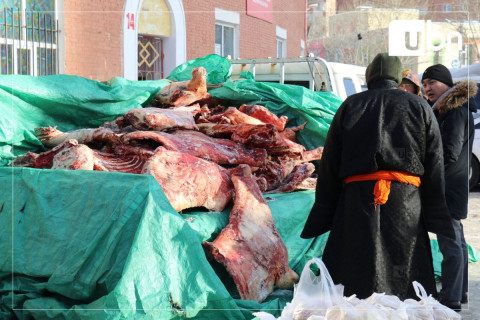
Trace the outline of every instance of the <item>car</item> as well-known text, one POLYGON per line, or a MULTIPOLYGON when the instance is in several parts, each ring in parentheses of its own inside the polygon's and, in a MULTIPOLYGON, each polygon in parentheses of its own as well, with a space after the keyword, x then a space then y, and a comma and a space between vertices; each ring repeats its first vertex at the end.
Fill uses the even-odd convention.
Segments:
MULTIPOLYGON (((476 112, 478 113, 473 114, 474 122, 475 133, 474 140, 472 148, 472 155, 470 171, 469 178, 469 182, 470 190, 477 186, 480 181, 480 113, 476 112)), ((477 106, 480 110, 480 92, 474 97, 474 99, 477 106)), ((477 87, 478 87, 480 91, 480 84, 477 83, 477 87)))

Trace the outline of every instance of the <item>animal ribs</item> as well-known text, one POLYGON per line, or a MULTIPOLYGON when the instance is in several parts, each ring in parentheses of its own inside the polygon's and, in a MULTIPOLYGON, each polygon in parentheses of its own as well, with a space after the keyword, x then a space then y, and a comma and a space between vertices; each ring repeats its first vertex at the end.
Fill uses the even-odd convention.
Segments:
POLYGON ((167 149, 175 151, 182 152, 220 164, 226 165, 241 164, 248 164, 254 166, 261 166, 266 162, 267 154, 265 149, 254 148, 249 150, 243 145, 227 139, 214 139, 200 132, 188 130, 178 130, 171 133, 147 131, 137 131, 126 134, 122 138, 124 143, 131 144, 139 144, 146 143, 152 145, 153 150, 158 146, 162 146, 167 149))
POLYGON ((98 151, 90 148, 83 144, 79 144, 75 139, 70 139, 50 150, 39 154, 29 152, 23 156, 16 158, 11 165, 21 167, 28 167, 46 169, 90 170, 123 172, 139 174, 146 160, 153 154, 145 150, 138 150, 134 152, 123 146, 119 147, 119 153, 113 154, 98 151))
POLYGON ((251 300, 262 302, 273 290, 274 286, 285 289, 292 288, 299 277, 288 265, 288 253, 276 227, 268 205, 264 199, 252 175, 250 167, 246 165, 240 165, 230 171, 235 192, 234 205, 230 214, 229 223, 213 242, 203 242, 204 248, 212 255, 215 260, 224 265, 234 281, 242 299, 251 300))

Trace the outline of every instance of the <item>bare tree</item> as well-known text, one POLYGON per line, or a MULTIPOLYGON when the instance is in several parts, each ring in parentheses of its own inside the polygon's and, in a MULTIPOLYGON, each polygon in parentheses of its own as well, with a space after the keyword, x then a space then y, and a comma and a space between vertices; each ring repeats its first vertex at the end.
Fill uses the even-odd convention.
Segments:
MULTIPOLYGON (((337 5, 337 15, 331 16, 328 21, 323 20, 324 24, 328 22, 329 27, 320 30, 329 30, 323 34, 317 29, 315 37, 312 33, 308 39, 323 39, 325 57, 329 60, 366 66, 377 53, 388 51, 388 23, 393 20, 413 20, 417 19, 430 20, 437 22, 446 22, 450 21, 457 26, 456 31, 462 34, 463 39, 468 49, 469 63, 478 61, 479 52, 480 30, 480 0, 457 0, 451 7, 452 12, 444 13, 443 3, 432 0, 389 0, 385 1, 375 0, 338 0, 337 5), (412 10, 409 16, 408 9, 412 10)), ((417 67, 420 62, 418 57, 401 57, 403 65, 411 69, 418 73, 417 67)))

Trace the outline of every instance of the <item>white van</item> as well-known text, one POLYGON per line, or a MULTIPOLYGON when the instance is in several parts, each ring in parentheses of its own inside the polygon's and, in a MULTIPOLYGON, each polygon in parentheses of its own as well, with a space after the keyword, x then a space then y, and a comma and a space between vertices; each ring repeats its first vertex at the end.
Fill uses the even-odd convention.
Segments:
POLYGON ((365 78, 365 73, 366 67, 332 62, 328 62, 321 58, 315 57, 304 57, 300 58, 279 58, 231 60, 232 68, 232 74, 231 79, 235 80, 239 79, 241 73, 247 71, 252 73, 256 81, 263 82, 271 82, 300 85, 315 91, 331 91, 343 100, 351 94, 363 91, 367 89, 365 78))

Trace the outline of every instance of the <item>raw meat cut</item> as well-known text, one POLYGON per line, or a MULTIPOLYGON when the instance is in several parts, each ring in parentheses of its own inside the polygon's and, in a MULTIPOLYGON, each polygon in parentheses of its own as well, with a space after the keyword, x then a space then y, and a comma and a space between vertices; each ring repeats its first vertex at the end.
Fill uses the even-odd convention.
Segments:
POLYGON ((268 154, 278 156, 289 156, 293 158, 302 158, 305 151, 305 146, 301 145, 283 137, 277 133, 274 138, 272 143, 268 143, 264 145, 258 143, 257 147, 262 147, 267 150, 268 154))
POLYGON ((130 110, 120 117, 115 122, 120 130, 130 125, 139 130, 151 130, 160 131, 178 128, 193 130, 198 130, 197 126, 195 123, 194 116, 200 112, 200 106, 197 104, 189 107, 181 107, 166 109, 150 107, 152 108, 143 108, 130 110))
POLYGON ((84 170, 94 170, 95 160, 95 152, 87 146, 83 144, 80 144, 63 150, 54 156, 52 163, 52 169, 84 170))
POLYGON ((39 154, 31 152, 28 152, 24 155, 20 156, 16 158, 12 161, 12 166, 17 167, 29 167, 43 169, 48 169, 52 167, 53 159, 55 155, 65 149, 78 145, 78 141, 71 139, 62 143, 50 150, 39 154))
POLYGON ((316 189, 317 177, 315 177, 311 176, 302 181, 302 182, 295 187, 295 190, 314 190, 316 189))
POLYGON ((123 172, 130 173, 140 173, 145 162, 153 153, 147 150, 130 148, 127 146, 118 146, 115 150, 116 154, 105 153, 90 148, 83 144, 79 144, 75 139, 70 139, 50 150, 39 154, 29 152, 22 156, 18 157, 12 162, 12 166, 21 167, 28 167, 46 169, 90 170, 123 172))
POLYGON ((231 176, 235 191, 234 205, 230 214, 229 223, 213 242, 203 242, 204 247, 213 257, 216 261, 224 265, 234 281, 242 299, 262 302, 273 290, 274 286, 285 289, 291 289, 300 277, 288 266, 288 253, 285 245, 279 234, 268 205, 263 197, 252 175, 250 167, 246 165, 241 165, 231 170, 231 176))
POLYGON ((289 157, 277 157, 267 161, 266 165, 257 169, 254 174, 258 178, 263 177, 266 182, 266 188, 262 191, 267 191, 275 189, 279 187, 286 177, 290 174, 300 161, 289 157))
POLYGON ((162 188, 172 207, 178 212, 180 212, 185 209, 197 207, 204 207, 211 211, 219 212, 223 210, 232 197, 233 189, 229 175, 228 170, 212 162, 183 153, 168 150, 162 147, 158 147, 154 154, 145 164, 142 173, 153 175, 162 188))
POLYGON ((137 153, 123 151, 123 154, 114 154, 106 153, 94 150, 83 144, 80 144, 63 150, 54 156, 52 164, 52 169, 85 170, 107 171, 116 172, 133 173, 140 174, 146 161, 150 158, 151 154, 137 150, 137 153))
POLYGON ((296 127, 292 127, 286 128, 279 134, 284 138, 290 140, 294 142, 297 142, 296 135, 296 131, 303 130, 305 126, 308 122, 305 122, 301 125, 296 127))
POLYGON ((265 124, 265 123, 240 111, 234 107, 229 107, 222 113, 216 114, 209 117, 208 120, 211 122, 220 123, 224 123, 237 124, 244 123, 260 125, 265 124))
POLYGON ((211 97, 207 91, 206 76, 206 69, 202 67, 192 69, 192 77, 190 81, 172 82, 171 84, 164 87, 156 94, 155 100, 155 104, 164 105, 168 105, 176 107, 183 106, 187 106, 197 101, 211 97))
POLYGON ((288 120, 288 117, 284 116, 278 117, 265 107, 260 105, 246 105, 244 104, 239 107, 239 111, 240 111, 267 124, 272 124, 276 127, 279 132, 283 131, 288 120))
POLYGON ((316 160, 320 160, 322 157, 324 148, 322 147, 318 147, 318 148, 311 150, 303 152, 302 157, 302 162, 308 162, 316 160))
POLYGON ((227 139, 218 139, 212 138, 200 132, 188 130, 178 130, 170 133, 151 131, 138 131, 126 134, 122 136, 122 141, 127 144, 137 145, 148 144, 153 149, 160 146, 172 151, 182 152, 220 164, 227 165, 240 164, 242 163, 254 166, 261 166, 266 162, 267 156, 265 149, 253 148, 248 149, 243 145, 227 139))
POLYGON ((293 170, 281 183, 281 185, 276 188, 264 193, 285 193, 292 192, 296 190, 297 185, 301 184, 302 182, 313 174, 315 167, 312 163, 304 163, 296 166, 293 170))
POLYGON ((226 138, 254 147, 258 145, 265 146, 273 142, 277 131, 274 125, 270 124, 264 124, 258 125, 243 123, 234 125, 230 124, 204 123, 199 123, 198 127, 200 131, 209 136, 221 138, 226 138))
POLYGON ((288 155, 296 158, 301 159, 305 150, 305 147, 286 138, 279 134, 277 130, 273 131, 275 127, 271 124, 266 124, 239 111, 232 107, 227 109, 224 113, 210 117, 209 120, 213 119, 219 121, 219 123, 213 124, 199 124, 199 130, 213 136, 227 136, 231 133, 230 139, 259 148, 265 148, 268 154, 278 156, 288 155), (252 134, 251 138, 247 134, 252 134))
POLYGON ((82 144, 87 144, 95 141, 99 142, 103 142, 111 144, 118 144, 120 141, 119 135, 113 132, 111 129, 102 127, 98 128, 82 129, 66 132, 65 133, 53 127, 43 127, 35 128, 35 136, 47 147, 54 147, 61 144, 66 141, 73 139, 82 144))

